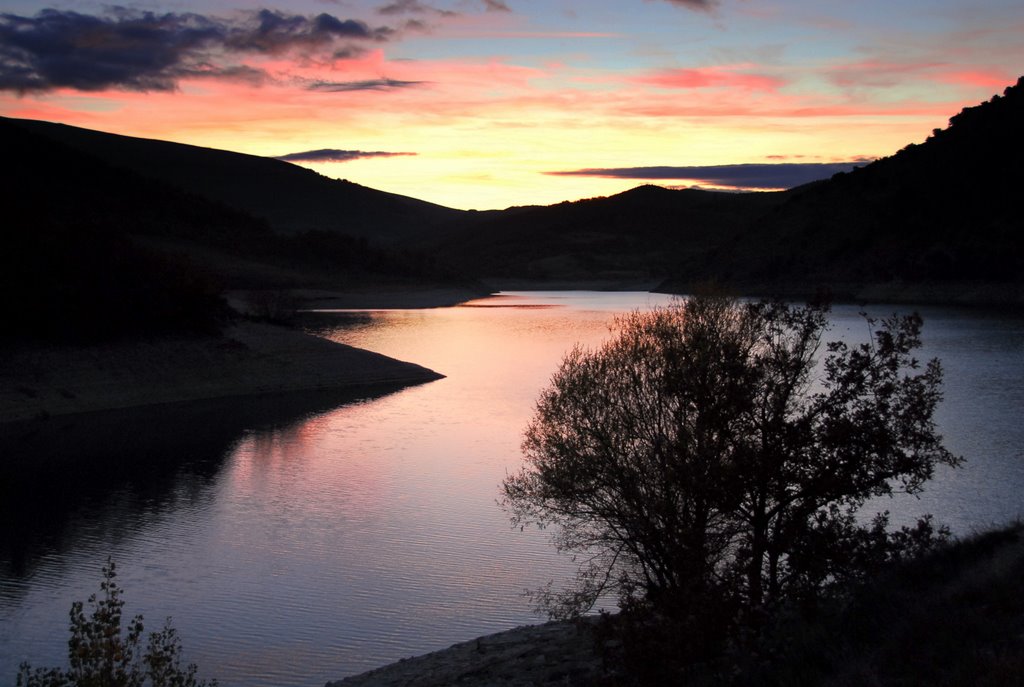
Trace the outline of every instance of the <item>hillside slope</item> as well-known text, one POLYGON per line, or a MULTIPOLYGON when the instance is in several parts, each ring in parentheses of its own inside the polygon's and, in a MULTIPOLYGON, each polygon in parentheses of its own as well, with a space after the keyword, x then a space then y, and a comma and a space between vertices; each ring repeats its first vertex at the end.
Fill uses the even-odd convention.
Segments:
POLYGON ((462 212, 415 199, 368 188, 347 181, 333 180, 293 164, 263 157, 163 141, 124 136, 48 122, 29 120, 7 120, 12 124, 40 136, 57 141, 109 164, 224 204, 234 209, 264 220, 276 231, 283 233, 324 231, 362 237, 383 243, 391 243, 416 236, 441 222, 455 220, 462 212))
POLYGON ((711 278, 736 286, 761 289, 891 283, 968 284, 979 282, 1013 284, 1024 283, 1024 220, 1019 207, 1020 190, 1024 182, 1024 77, 988 102, 965 109, 951 119, 948 128, 935 131, 923 144, 909 145, 897 153, 847 174, 791 191, 785 202, 725 241, 701 260, 682 261, 670 286, 679 289, 694 281, 711 278))
POLYGON ((83 340, 182 330, 212 331, 226 311, 219 295, 222 289, 350 288, 385 283, 438 285, 454 282, 424 256, 372 245, 365 239, 324 231, 280 234, 267 222, 221 202, 113 164, 26 127, 19 121, 0 118, 0 154, 13 172, 0 187, 0 201, 5 209, 5 221, 0 228, 0 285, 6 317, 5 337, 83 340))
POLYGON ((681 261, 698 261, 752 220, 780 204, 785 194, 741 194, 691 190, 672 190, 647 184, 616 195, 540 207, 514 208, 496 213, 482 213, 473 221, 463 218, 464 228, 442 236, 434 245, 448 260, 484 278, 554 280, 656 280, 670 274, 681 261))

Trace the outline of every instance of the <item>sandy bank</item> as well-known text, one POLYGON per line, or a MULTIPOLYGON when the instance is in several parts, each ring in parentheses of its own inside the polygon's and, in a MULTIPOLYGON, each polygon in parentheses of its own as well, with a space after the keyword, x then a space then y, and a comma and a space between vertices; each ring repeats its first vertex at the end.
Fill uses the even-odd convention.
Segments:
POLYGON ((228 397, 331 389, 386 384, 417 384, 443 377, 425 368, 288 329, 265 324, 243 322, 228 327, 222 337, 176 337, 84 347, 40 346, 6 350, 0 363, 0 423, 78 413, 228 397))
POLYGON ((457 644, 443 650, 411 658, 335 682, 327 682, 327 687, 445 687, 452 685, 467 687, 521 687, 550 684, 577 686, 596 684, 605 673, 594 638, 595 617, 576 621, 551 623, 522 627, 457 644))

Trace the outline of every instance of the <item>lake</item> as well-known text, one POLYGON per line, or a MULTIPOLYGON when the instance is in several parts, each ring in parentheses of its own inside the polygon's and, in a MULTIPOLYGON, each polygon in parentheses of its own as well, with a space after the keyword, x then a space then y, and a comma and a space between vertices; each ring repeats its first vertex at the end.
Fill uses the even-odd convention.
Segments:
MULTIPOLYGON (((571 576, 572 562, 554 554, 543 532, 514 530, 497 504, 501 479, 520 465, 519 443, 536 398, 566 351, 576 342, 593 345, 607 337, 614 313, 668 303, 666 296, 641 293, 529 292, 502 294, 454 308, 322 314, 318 332, 330 338, 424 365, 448 376, 426 385, 345 395, 315 395, 202 404, 56 421, 28 467, 5 467, 0 525, 0 684, 10 684, 22 659, 36 666, 64 665, 68 607, 97 590, 101 566, 109 554, 117 563, 129 615, 141 612, 154 630, 170 615, 202 677, 217 677, 223 685, 314 685, 515 625, 539 621, 522 591, 571 576)), ((924 356, 943 359, 946 397, 937 417, 950 449, 968 458, 965 468, 941 471, 922 499, 896 499, 882 504, 902 524, 927 511, 962 535, 1024 515, 1024 319, 1006 314, 925 307, 924 356)), ((868 331, 855 306, 835 307, 830 338, 863 339, 868 331)))

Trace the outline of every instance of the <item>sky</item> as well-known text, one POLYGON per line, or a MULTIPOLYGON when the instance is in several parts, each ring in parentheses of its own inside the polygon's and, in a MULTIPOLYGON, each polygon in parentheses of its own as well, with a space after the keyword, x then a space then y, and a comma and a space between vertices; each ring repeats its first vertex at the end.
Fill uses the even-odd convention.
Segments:
POLYGON ((167 140, 285 159, 328 176, 461 209, 493 209, 611 195, 641 184, 746 190, 785 188, 848 169, 922 141, 963 107, 987 100, 1024 74, 1024 3, 1019 0, 921 0, 833 2, 794 0, 272 0, 260 5, 220 0, 124 0, 120 3, 4 1, 0 11, 0 115, 54 121, 122 134, 167 140))

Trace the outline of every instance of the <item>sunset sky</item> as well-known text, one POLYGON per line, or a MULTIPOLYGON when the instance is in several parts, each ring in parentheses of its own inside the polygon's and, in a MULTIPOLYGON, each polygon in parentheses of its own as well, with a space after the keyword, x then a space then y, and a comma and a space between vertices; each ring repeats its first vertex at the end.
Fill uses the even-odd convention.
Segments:
POLYGON ((0 16, 0 115, 38 119, 292 160, 327 175, 457 208, 492 209, 613 194, 646 182, 673 187, 780 188, 819 178, 921 141, 963 107, 988 99, 1024 74, 1024 3, 1019 0, 866 0, 840 3, 790 0, 281 0, 260 6, 230 1, 29 2, 5 0, 0 16))

